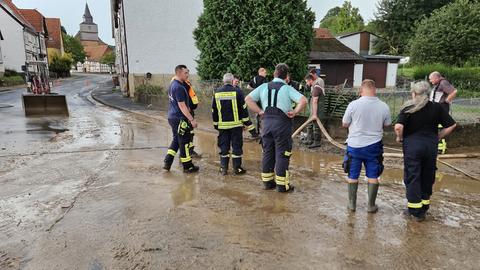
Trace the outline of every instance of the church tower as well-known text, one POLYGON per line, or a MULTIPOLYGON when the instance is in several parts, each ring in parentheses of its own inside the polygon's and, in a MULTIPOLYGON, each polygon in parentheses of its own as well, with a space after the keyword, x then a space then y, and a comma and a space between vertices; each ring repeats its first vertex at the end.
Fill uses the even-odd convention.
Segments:
POLYGON ((93 22, 93 18, 90 12, 89 7, 87 2, 85 8, 85 9, 83 17, 83 21, 80 25, 79 37, 81 41, 99 41, 98 32, 98 25, 93 22))

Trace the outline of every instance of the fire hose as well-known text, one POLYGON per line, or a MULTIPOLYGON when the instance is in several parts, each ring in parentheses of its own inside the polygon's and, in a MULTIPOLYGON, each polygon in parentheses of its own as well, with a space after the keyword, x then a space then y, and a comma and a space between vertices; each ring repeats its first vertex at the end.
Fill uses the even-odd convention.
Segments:
MULTIPOLYGON (((480 181, 478 177, 472 175, 458 168, 453 165, 440 159, 447 159, 470 158, 476 158, 480 157, 480 153, 470 153, 468 154, 456 154, 442 155, 437 157, 437 161, 444 165, 453 169, 465 175, 470 178, 475 180, 480 181)), ((292 138, 296 137, 306 126, 315 120, 320 129, 329 142, 338 148, 344 150, 346 149, 346 146, 336 141, 331 137, 326 129, 320 119, 316 118, 310 118, 303 124, 292 134, 292 138)), ((382 156, 392 158, 403 158, 403 153, 384 153, 382 156)), ((402 152, 402 150, 400 149, 388 147, 383 148, 392 151, 402 152)))

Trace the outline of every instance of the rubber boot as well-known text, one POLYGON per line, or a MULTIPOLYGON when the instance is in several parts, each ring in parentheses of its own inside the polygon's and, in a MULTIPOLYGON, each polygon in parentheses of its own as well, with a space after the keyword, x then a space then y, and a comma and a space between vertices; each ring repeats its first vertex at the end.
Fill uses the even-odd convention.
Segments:
POLYGON ((229 161, 229 157, 227 156, 225 157, 220 157, 220 162, 221 166, 220 171, 223 176, 228 175, 228 169, 229 161))
POLYGON ((406 217, 411 218, 412 218, 417 222, 423 222, 426 218, 425 213, 421 212, 421 211, 419 212, 414 209, 406 208, 403 213, 406 217))
POLYGON ((183 169, 184 173, 195 173, 199 171, 199 167, 194 165, 190 160, 189 162, 187 162, 183 163, 183 169))
POLYGON ((276 184, 275 180, 271 180, 269 181, 265 181, 263 182, 264 188, 264 190, 272 190, 276 188, 276 184))
POLYGON ((356 210, 357 191, 358 189, 358 182, 356 183, 348 183, 348 194, 349 200, 348 209, 353 212, 357 211, 356 210))
POLYGON ((232 160, 234 170, 234 174, 237 175, 242 175, 246 173, 246 170, 242 168, 242 158, 240 157, 233 157, 232 160))
POLYGON ((312 136, 314 136, 313 131, 313 126, 311 125, 310 124, 307 128, 307 135, 304 142, 302 143, 307 146, 308 146, 312 144, 313 142, 314 137, 312 136))
POLYGON ((168 153, 164 160, 164 164, 163 169, 167 171, 170 171, 172 165, 174 160, 174 156, 173 156, 169 154, 168 153))
POLYGON ((378 211, 378 207, 375 203, 378 191, 379 185, 379 184, 368 183, 368 203, 367 212, 370 213, 375 213, 378 211))
POLYGON ((321 138, 320 129, 317 128, 316 130, 314 127, 313 132, 313 140, 312 144, 310 144, 308 148, 311 149, 317 148, 321 146, 321 138))

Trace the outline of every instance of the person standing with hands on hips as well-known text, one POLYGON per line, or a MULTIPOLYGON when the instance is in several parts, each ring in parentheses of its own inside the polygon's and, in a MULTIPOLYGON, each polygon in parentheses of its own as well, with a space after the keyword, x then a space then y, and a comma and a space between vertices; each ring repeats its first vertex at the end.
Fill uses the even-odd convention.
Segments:
POLYGON ((293 118, 304 109, 308 102, 306 98, 292 87, 287 85, 285 81, 288 75, 289 69, 287 65, 282 63, 276 66, 273 81, 258 87, 247 96, 245 100, 248 107, 262 118, 263 127, 262 138, 263 157, 262 164, 262 179, 265 189, 277 189, 278 192, 290 192, 295 189, 290 183, 289 164, 292 148, 293 118), (292 102, 299 104, 292 111, 292 102), (257 101, 261 103, 261 108, 257 105, 257 101))

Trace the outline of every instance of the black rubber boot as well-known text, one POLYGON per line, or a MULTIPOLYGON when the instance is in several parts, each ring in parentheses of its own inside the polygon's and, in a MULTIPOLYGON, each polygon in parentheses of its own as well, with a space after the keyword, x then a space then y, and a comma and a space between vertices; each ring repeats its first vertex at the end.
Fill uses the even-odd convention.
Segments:
POLYGON ((312 144, 307 148, 312 149, 317 148, 321 146, 321 137, 320 130, 318 129, 314 129, 313 132, 313 140, 312 144))
POLYGON ((422 222, 426 219, 425 214, 422 210, 422 212, 416 211, 416 209, 412 209, 408 208, 406 209, 405 209, 403 213, 406 217, 411 218, 412 218, 417 222, 422 222))
POLYGON ((348 209, 353 212, 357 211, 356 210, 357 193, 358 187, 358 183, 348 183, 348 194, 349 200, 348 209))
POLYGON ((184 173, 195 173, 199 171, 199 167, 194 165, 193 164, 190 160, 189 162, 183 163, 183 169, 184 173))
POLYGON ((246 170, 241 167, 238 167, 234 168, 234 174, 237 175, 242 175, 246 173, 246 170))
POLYGON ((266 190, 272 190, 276 188, 276 184, 275 180, 271 180, 269 181, 263 182, 264 188, 266 190))
POLYGON ((228 175, 228 168, 221 167, 220 170, 221 175, 224 176, 228 175))
POLYGON ((172 165, 174 160, 174 156, 170 155, 169 153, 165 158, 164 160, 164 164, 163 169, 167 171, 170 171, 172 165))
POLYGON ((368 203, 367 212, 370 213, 375 213, 378 211, 378 207, 375 203, 378 191, 379 185, 379 184, 368 183, 368 203))

